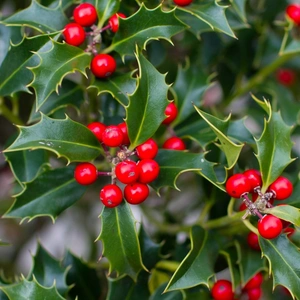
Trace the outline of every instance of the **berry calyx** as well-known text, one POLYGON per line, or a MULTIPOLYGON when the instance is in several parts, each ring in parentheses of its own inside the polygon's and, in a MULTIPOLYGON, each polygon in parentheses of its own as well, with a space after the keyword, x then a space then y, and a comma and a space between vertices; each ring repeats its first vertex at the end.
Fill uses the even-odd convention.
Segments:
POLYGON ((258 222, 258 230, 261 236, 266 239, 273 239, 279 236, 282 230, 282 224, 279 218, 276 217, 272 215, 264 215, 258 222))
POLYGON ((66 43, 67 43, 73 46, 80 46, 85 40, 86 35, 84 30, 82 26, 76 23, 68 23, 64 28, 63 33, 66 43))
POLYGON ((300 5, 298 4, 291 4, 287 6, 286 11, 287 16, 297 25, 300 25, 300 5))
POLYGON ((91 64, 91 70, 94 75, 99 78, 106 78, 110 76, 115 72, 116 68, 116 63, 115 59, 111 56, 107 54, 98 54, 92 59, 91 64))
POLYGON ((117 185, 113 184, 108 184, 101 189, 100 194, 100 199, 103 204, 107 207, 112 208, 117 206, 122 203, 123 197, 122 191, 117 185))
POLYGON ((246 285, 244 287, 245 290, 249 290, 255 288, 260 287, 263 281, 263 276, 261 272, 260 272, 256 274, 246 283, 246 285))
POLYGON ((250 192, 252 187, 251 184, 248 179, 244 174, 238 173, 233 175, 227 180, 225 188, 227 192, 230 196, 235 198, 239 198, 245 193, 246 193, 250 192))
POLYGON ((140 173, 138 181, 142 183, 149 183, 153 181, 158 177, 160 168, 159 167, 158 163, 154 160, 150 159, 143 159, 138 162, 139 170, 140 168, 140 173))
POLYGON ((232 290, 232 284, 230 281, 226 280, 217 280, 212 288, 211 293, 213 299, 218 300, 230 300, 234 299, 234 294, 232 290))
POLYGON ((242 173, 247 177, 247 178, 251 186, 251 188, 250 192, 254 192, 254 189, 262 186, 262 180, 261 175, 259 171, 255 169, 249 169, 242 173))
POLYGON ((149 189, 148 185, 142 183, 136 182, 125 186, 124 191, 124 196, 127 202, 134 205, 139 204, 146 200, 149 194, 149 189))
POLYGON ((89 185, 95 182, 98 176, 98 172, 96 167, 93 164, 89 163, 83 163, 79 164, 75 167, 74 176, 75 179, 79 184, 84 185, 89 185))
POLYGON ((154 159, 158 152, 158 146, 154 139, 151 138, 147 140, 147 141, 140 145, 136 147, 136 151, 137 155, 140 159, 154 159))
POLYGON ((165 149, 176 150, 185 150, 186 148, 184 143, 182 139, 178 137, 172 137, 168 139, 164 142, 164 143, 162 147, 165 149))
POLYGON ((136 182, 139 176, 139 168, 136 163, 136 162, 130 160, 126 160, 117 164, 115 168, 115 172, 117 179, 121 182, 125 184, 136 182))
POLYGON ((97 18, 97 12, 95 8, 92 4, 88 3, 83 3, 74 8, 73 15, 75 22, 79 24, 84 27, 93 25, 96 22, 97 18))
POLYGON ((124 123, 121 123, 117 125, 121 130, 123 134, 123 144, 125 145, 129 145, 130 143, 128 132, 128 131, 127 127, 126 122, 122 122, 124 123))
POLYGON ((262 290, 261 287, 257 287, 252 289, 247 290, 247 292, 248 300, 257 300, 261 299, 262 294, 262 290))
POLYGON ((119 27, 119 21, 118 17, 121 18, 125 19, 126 17, 126 15, 122 13, 118 12, 120 13, 117 13, 113 15, 109 18, 108 23, 112 32, 116 33, 118 31, 119 27))
POLYGON ((168 104, 165 110, 166 119, 161 123, 166 125, 170 124, 173 120, 174 121, 177 116, 178 112, 178 110, 174 102, 172 102, 168 104))
POLYGON ((173 0, 174 3, 179 6, 186 6, 192 3, 193 0, 173 0))
POLYGON ((278 82, 285 86, 292 86, 295 81, 295 74, 292 70, 288 69, 279 69, 276 74, 276 75, 278 82))
POLYGON ((98 140, 100 142, 102 142, 102 135, 106 128, 106 125, 100 122, 93 122, 87 125, 87 127, 91 130, 98 140))
POLYGON ((102 141, 106 146, 111 147, 117 147, 121 145, 123 141, 123 134, 121 130, 118 126, 114 125, 108 125, 102 135, 102 141))
POLYGON ((292 194, 293 190, 293 186, 291 182, 286 178, 282 176, 280 176, 269 186, 268 190, 272 192, 277 200, 283 200, 287 198, 292 194))
POLYGON ((252 232, 249 232, 248 236, 247 237, 247 242, 250 248, 254 250, 259 251, 261 250, 259 243, 258 235, 252 232))

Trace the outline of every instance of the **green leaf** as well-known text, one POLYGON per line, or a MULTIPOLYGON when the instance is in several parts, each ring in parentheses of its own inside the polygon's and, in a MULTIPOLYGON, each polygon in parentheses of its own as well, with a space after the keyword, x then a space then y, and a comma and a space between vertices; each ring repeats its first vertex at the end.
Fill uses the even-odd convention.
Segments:
POLYGON ((60 157, 64 157, 67 159, 68 163, 74 161, 89 161, 94 159, 101 154, 100 144, 92 132, 86 127, 79 123, 73 121, 67 117, 63 120, 58 120, 50 118, 44 115, 42 115, 41 121, 34 125, 28 127, 24 126, 19 127, 20 131, 19 135, 12 145, 11 145, 4 151, 5 153, 15 151, 31 149, 31 150, 38 149, 45 149, 54 152, 60 157))
POLYGON ((219 146, 219 147, 224 153, 226 157, 228 166, 227 168, 229 169, 233 168, 236 163, 238 159, 243 146, 242 144, 237 144, 231 141, 227 135, 228 128, 230 119, 230 114, 226 120, 221 120, 209 114, 202 111, 195 106, 196 110, 199 114, 207 123, 215 133, 220 143, 216 145, 219 146))
POLYGON ((52 44, 48 36, 37 36, 30 38, 24 38, 21 43, 12 46, 10 50, 6 56, 0 68, 0 96, 11 95, 18 91, 30 92, 27 86, 33 78, 32 72, 27 68, 38 65, 39 61, 37 56, 33 52, 45 51, 52 44))
POLYGON ((98 28, 102 28, 106 20, 114 14, 118 12, 119 10, 120 4, 120 0, 95 0, 95 6, 97 10, 98 14, 98 25, 97 23, 98 28))
POLYGON ((265 213, 274 215, 275 216, 279 218, 294 224, 295 226, 300 227, 300 211, 298 208, 288 205, 283 205, 281 206, 275 206, 271 208, 267 209, 264 210, 265 213))
POLYGON ((150 300, 183 300, 185 299, 183 291, 173 291, 163 294, 167 284, 165 284, 167 283, 163 284, 153 293, 149 299, 150 300))
POLYGON ((273 289, 278 285, 282 285, 288 289, 291 293, 293 295, 297 297, 300 295, 300 272, 299 249, 294 244, 290 242, 286 235, 280 235, 279 237, 271 240, 267 240, 259 236, 259 241, 263 256, 264 256, 268 259, 270 267, 270 272, 273 276, 273 289))
POLYGON ((56 288, 54 284, 51 288, 41 286, 39 283, 38 284, 34 278, 33 281, 27 281, 24 277, 20 283, 18 283, 0 287, 1 290, 7 295, 10 300, 19 300, 38 299, 42 299, 57 300, 61 299, 63 300, 66 298, 61 297, 58 293, 56 288))
POLYGON ((59 261, 54 258, 39 244, 35 255, 33 258, 33 268, 30 275, 29 275, 28 279, 31 280, 35 279, 39 284, 45 287, 51 287, 55 284, 57 290, 60 295, 64 296, 68 292, 69 288, 66 283, 66 275, 68 271, 66 268, 62 267, 59 261))
POLYGON ((132 95, 129 95, 129 104, 126 108, 126 121, 128 128, 128 133, 131 141, 130 148, 133 149, 154 135, 154 134, 166 117, 165 113, 165 109, 168 104, 167 95, 169 87, 165 82, 165 76, 157 71, 154 67, 140 52, 136 53, 139 66, 139 76, 137 82, 137 87, 135 91, 132 95))
POLYGON ((86 76, 85 69, 90 66, 91 55, 77 47, 72 46, 65 43, 60 43, 53 41, 52 42, 53 47, 49 51, 36 53, 40 59, 40 65, 30 68, 34 75, 34 79, 29 85, 35 90, 36 96, 36 109, 39 109, 51 94, 54 90, 57 92, 59 86, 66 75, 73 72, 78 71, 86 76))
POLYGON ((292 54, 295 54, 300 52, 300 41, 297 36, 296 38, 293 30, 294 26, 293 22, 290 22, 288 27, 286 29, 285 27, 285 32, 280 49, 279 54, 281 56, 292 54))
POLYGON ((214 274, 214 265, 218 256, 219 249, 218 245, 214 240, 213 236, 211 235, 205 230, 199 226, 194 226, 191 230, 190 236, 191 242, 191 249, 180 265, 176 271, 173 275, 166 288, 165 291, 169 291, 190 288, 201 284, 205 285, 209 287, 208 281, 214 274))
POLYGON ((45 216, 49 216, 54 222, 58 215, 63 211, 79 200, 88 187, 80 185, 74 180, 74 168, 70 167, 66 167, 60 169, 48 170, 39 175, 34 181, 27 184, 24 191, 19 195, 17 195, 16 199, 11 208, 5 214, 3 217, 8 218, 22 218, 23 222, 27 217, 30 221, 36 217, 45 216))
POLYGON ((103 244, 103 251, 102 255, 106 257, 110 262, 109 273, 116 271, 119 277, 120 276, 127 274, 135 281, 137 280, 138 273, 145 268, 142 262, 141 252, 135 225, 135 221, 128 204, 123 200, 123 203, 115 208, 109 208, 105 207, 100 215, 102 228, 98 240, 101 240, 103 244))
POLYGON ((216 176, 214 169, 215 163, 210 162, 205 159, 205 154, 201 153, 201 154, 190 153, 181 151, 171 150, 159 150, 159 152, 155 159, 158 163, 160 167, 160 172, 158 178, 150 185, 157 190, 165 186, 170 186, 175 188, 179 190, 176 184, 177 179, 179 175, 185 172, 193 171, 199 174, 215 185, 222 190, 224 190, 224 187, 218 183, 218 179, 216 176))
POLYGON ((121 105, 126 106, 128 105, 129 100, 128 95, 133 93, 135 89, 137 84, 137 80, 136 79, 132 77, 132 73, 128 73, 117 76, 114 76, 110 77, 106 80, 96 80, 88 87, 91 88, 96 88, 98 92, 98 95, 104 93, 110 93, 121 105))
POLYGON ((4 20, 3 23, 8 26, 26 26, 31 27, 41 32, 45 33, 49 33, 57 31, 62 30, 69 21, 64 14, 61 8, 60 3, 55 9, 51 9, 41 5, 36 0, 32 0, 31 5, 27 8, 18 12, 4 20))
POLYGON ((105 52, 108 53, 114 50, 120 54, 123 59, 127 55, 133 55, 136 47, 145 49, 147 43, 151 40, 164 39, 171 42, 170 38, 174 35, 185 29, 185 25, 182 23, 175 17, 174 10, 168 11, 161 11, 162 4, 153 9, 149 9, 142 3, 139 9, 136 13, 125 19, 119 18, 119 29, 113 39, 111 46, 105 49, 105 52))
POLYGON ((230 0, 231 4, 231 5, 234 10, 238 15, 242 21, 246 23, 247 22, 246 17, 246 8, 245 10, 246 4, 246 0, 230 0))

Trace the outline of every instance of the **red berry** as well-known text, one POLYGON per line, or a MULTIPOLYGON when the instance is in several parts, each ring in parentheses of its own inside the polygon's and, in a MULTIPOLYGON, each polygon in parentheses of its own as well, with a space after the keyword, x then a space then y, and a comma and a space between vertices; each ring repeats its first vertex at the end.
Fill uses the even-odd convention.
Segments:
POLYGON ((114 32, 114 33, 118 31, 119 27, 119 22, 118 17, 125 19, 126 17, 127 16, 122 13, 117 13, 113 15, 112 15, 109 20, 108 23, 112 32, 114 32))
POLYGON ((186 6, 190 4, 190 2, 191 4, 193 0, 173 0, 174 3, 179 6, 186 6))
POLYGON ((110 147, 117 147, 121 145, 123 141, 123 134, 121 130, 118 126, 114 125, 110 125, 109 127, 108 125, 102 135, 102 140, 104 144, 110 147))
POLYGON ((261 250, 259 243, 258 235, 252 232, 249 232, 248 236, 247 237, 247 242, 250 248, 254 250, 259 251, 261 250))
POLYGON ((248 300, 257 300, 261 299, 262 293, 262 289, 259 287, 258 287, 251 289, 247 290, 248 300))
POLYGON ((93 164, 89 163, 81 163, 76 166, 74 173, 75 180, 80 184, 83 185, 87 185, 91 184, 95 182, 98 176, 98 172, 96 167, 93 164))
POLYGON ((286 227, 288 228, 284 228, 283 230, 284 234, 285 232, 289 238, 295 233, 295 228, 291 227, 286 227))
POLYGON ((168 104, 165 110, 165 115, 167 116, 165 120, 161 123, 167 125, 171 123, 177 116, 178 112, 178 110, 175 104, 173 103, 175 102, 172 102, 168 104))
POLYGON ((74 8, 73 15, 75 22, 79 24, 84 27, 93 25, 96 22, 97 18, 97 12, 95 8, 92 4, 87 3, 83 3, 74 8))
POLYGON ((291 182, 286 178, 282 176, 280 176, 269 186, 268 190, 274 193, 274 198, 276 198, 278 200, 283 200, 287 198, 292 194, 293 190, 293 186, 291 182))
POLYGON ((297 25, 299 25, 300 23, 300 5, 298 4, 292 4, 287 6, 286 11, 287 16, 297 25))
POLYGON ((100 199, 103 204, 107 207, 112 208, 117 206, 122 203, 123 198, 122 191, 117 185, 113 184, 108 184, 101 189, 100 194, 100 199))
POLYGON ((279 236, 282 230, 282 224, 279 218, 276 217, 272 215, 264 215, 263 218, 258 221, 258 230, 261 236, 266 239, 273 239, 279 236))
POLYGON ((140 173, 138 181, 142 183, 149 183, 153 181, 158 177, 160 168, 157 162, 151 159, 143 159, 138 162, 139 170, 140 168, 140 173))
POLYGON ((102 135, 106 128, 106 125, 100 122, 93 122, 86 126, 93 132, 93 133, 99 141, 100 142, 102 142, 102 135))
POLYGON ((125 186, 124 191, 124 195, 127 202, 131 204, 139 204, 146 200, 149 194, 149 188, 147 184, 139 183, 140 182, 136 182, 125 186))
POLYGON ((137 156, 141 159, 154 159, 158 152, 158 146, 154 139, 151 138, 147 140, 147 141, 140 145, 136 147, 137 156))
POLYGON ((124 145, 128 145, 130 144, 130 140, 129 139, 127 126, 125 122, 124 122, 122 123, 121 123, 117 125, 121 130, 123 134, 123 143, 124 145))
POLYGON ((261 274, 260 272, 255 275, 248 281, 244 287, 245 290, 249 290, 255 288, 260 287, 263 281, 263 277, 262 272, 261 274))
POLYGON ((243 173, 247 178, 251 186, 251 191, 249 192, 253 192, 256 187, 261 187, 262 185, 262 180, 261 175, 259 171, 254 169, 249 169, 243 173))
POLYGON ((230 281, 226 280, 217 280, 212 288, 211 292, 213 299, 218 300, 230 300, 234 299, 234 294, 232 290, 232 284, 230 281))
POLYGON ((85 32, 82 26, 76 23, 68 23, 64 28, 63 32, 65 39, 66 43, 67 43, 74 46, 78 46, 82 44, 85 40, 85 32))
POLYGON ((117 179, 121 182, 125 184, 136 182, 139 176, 139 168, 136 163, 136 162, 130 160, 126 160, 117 164, 115 168, 115 172, 117 179))
POLYGON ((186 148, 184 143, 183 140, 178 137, 172 137, 168 139, 164 142, 164 143, 162 147, 165 149, 178 150, 185 150, 186 148))
POLYGON ((94 75, 99 78, 106 78, 113 74, 115 72, 116 68, 116 63, 115 59, 111 56, 107 54, 98 54, 92 59, 91 64, 91 70, 94 75))
POLYGON ((228 194, 232 197, 237 198, 241 197, 241 195, 245 193, 250 192, 252 186, 248 179, 244 174, 238 173, 236 174, 235 174, 230 177, 229 178, 226 183, 226 190, 228 194))
POLYGON ((281 69, 277 71, 276 75, 278 82, 285 86, 292 86, 295 81, 295 74, 292 70, 286 69, 281 69))

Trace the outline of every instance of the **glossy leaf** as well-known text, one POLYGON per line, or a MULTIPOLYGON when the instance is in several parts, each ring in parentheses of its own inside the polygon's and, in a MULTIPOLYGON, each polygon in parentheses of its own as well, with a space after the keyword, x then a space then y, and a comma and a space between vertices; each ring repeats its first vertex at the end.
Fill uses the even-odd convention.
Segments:
POLYGON ((97 26, 100 28, 104 26, 103 25, 107 19, 117 12, 119 11, 120 4, 120 0, 104 0, 106 1, 100 0, 95 0, 95 4, 94 4, 97 10, 98 14, 98 22, 97 26))
POLYGON ((289 222, 294 224, 295 226, 300 227, 300 211, 298 208, 288 205, 283 205, 281 206, 274 206, 273 208, 267 209, 263 212, 270 214, 271 214, 281 219, 289 222))
POLYGON ((39 52, 37 54, 40 59, 40 63, 38 66, 30 68, 34 75, 34 80, 29 84, 35 90, 36 96, 36 109, 38 110, 52 93, 52 92, 57 91, 59 86, 66 75, 78 71, 86 76, 85 69, 90 66, 91 56, 89 54, 77 47, 71 46, 65 43, 60 43, 53 41, 53 46, 48 52, 39 52))
POLYGON ((72 205, 81 198, 87 187, 78 184, 74 178, 74 169, 71 167, 67 167, 60 169, 48 170, 39 175, 34 181, 27 184, 24 191, 16 197, 16 199, 12 206, 4 215, 5 218, 14 218, 29 219, 29 221, 37 217, 44 216, 49 216, 54 221, 60 213, 72 205))
POLYGON ((97 240, 102 240, 103 247, 103 251, 102 255, 108 259, 110 264, 109 270, 109 274, 113 271, 117 272, 118 276, 127 275, 131 277, 135 282, 137 279, 138 273, 145 268, 142 262, 141 251, 135 226, 135 221, 127 202, 123 201, 120 205, 114 208, 109 208, 105 207, 100 215, 101 219, 101 232, 97 240))
POLYGON ((69 21, 64 14, 61 8, 60 3, 56 8, 52 9, 46 7, 39 4, 36 0, 32 0, 32 1, 29 7, 25 9, 20 11, 9 17, 4 20, 3 23, 8 26, 28 26, 33 28, 41 32, 45 33, 49 33, 57 31, 62 30, 69 21))
POLYGON ((149 299, 150 300, 182 300, 186 299, 184 294, 183 291, 171 291, 167 293, 163 293, 166 287, 166 283, 164 284, 163 284, 153 293, 149 299))
POLYGON ((247 22, 246 19, 246 13, 245 9, 246 5, 246 0, 230 0, 232 6, 234 10, 238 15, 243 22, 247 22))
POLYGON ((154 134, 166 117, 164 112, 166 107, 168 104, 167 95, 169 86, 165 82, 165 76, 157 71, 154 67, 141 53, 137 53, 137 58, 139 65, 139 76, 137 82, 137 87, 133 94, 129 95, 129 104, 126 108, 126 121, 128 128, 128 133, 131 141, 130 148, 133 149, 154 135, 154 134))
POLYGON ((224 187, 218 183, 218 179, 214 170, 215 164, 206 160, 204 153, 198 154, 185 152, 181 151, 171 150, 159 150, 159 152, 155 159, 158 163, 160 167, 160 172, 158 178, 150 185, 158 190, 162 187, 166 186, 170 186, 175 188, 179 190, 176 184, 177 179, 181 173, 192 171, 199 174, 215 185, 222 190, 224 190, 224 187))
POLYGON ((34 125, 26 127, 22 126, 19 127, 20 131, 19 135, 12 145, 9 146, 4 152, 8 152, 24 150, 45 149, 54 152, 60 157, 65 157, 68 162, 77 161, 89 161, 95 159, 101 152, 99 142, 90 130, 81 124, 73 121, 67 117, 63 120, 52 119, 44 115, 42 115, 41 121, 34 125))
POLYGON ((289 241, 286 235, 280 235, 278 238, 270 240, 263 239, 262 237, 259 237, 259 241, 261 248, 263 256, 267 258, 269 262, 270 272, 273 276, 273 288, 278 285, 282 285, 288 289, 291 293, 293 295, 297 297, 300 295, 300 269, 299 252, 299 248, 289 241))

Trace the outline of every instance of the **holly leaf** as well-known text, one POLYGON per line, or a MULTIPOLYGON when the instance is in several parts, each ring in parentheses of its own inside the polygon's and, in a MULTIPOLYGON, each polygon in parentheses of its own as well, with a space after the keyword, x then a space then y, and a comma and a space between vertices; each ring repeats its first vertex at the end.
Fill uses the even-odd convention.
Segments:
POLYGON ((210 287, 208 282, 211 277, 214 276, 214 265, 218 256, 219 247, 210 234, 205 230, 199 226, 193 226, 190 233, 191 245, 191 249, 187 255, 183 260, 173 275, 166 288, 165 292, 176 290, 185 289, 193 287, 201 284, 210 287))
POLYGON ((39 244, 35 255, 33 258, 33 267, 28 277, 29 281, 34 279, 41 285, 45 287, 51 287, 55 284, 57 290, 60 295, 64 296, 68 292, 69 288, 66 283, 66 276, 68 269, 61 266, 61 263, 54 258, 39 244))
POLYGON ((146 269, 142 262, 140 246, 139 243, 135 226, 135 221, 128 204, 124 201, 120 205, 114 208, 110 208, 104 207, 100 216, 101 218, 101 232, 97 240, 101 240, 103 244, 103 255, 110 261, 109 274, 113 271, 117 272, 118 276, 127 275, 131 277, 136 282, 138 274, 141 270, 146 269))
POLYGON ((245 23, 247 23, 246 14, 246 8, 245 10, 246 4, 246 0, 230 0, 231 6, 232 8, 237 14, 241 20, 242 21, 245 23))
POLYGON ((33 28, 38 31, 44 33, 49 33, 57 31, 62 30, 69 21, 64 14, 61 7, 61 3, 55 8, 51 9, 39 4, 36 0, 32 0, 32 1, 29 7, 25 9, 18 12, 2 21, 5 25, 10 26, 27 26, 33 28))
POLYGON ((270 265, 269 269, 273 276, 273 290, 277 285, 281 285, 287 288, 290 292, 294 299, 300 295, 300 268, 299 253, 299 249, 294 244, 290 242, 286 235, 280 235, 279 237, 271 240, 269 240, 259 237, 259 241, 262 252, 262 255, 266 257, 270 265))
POLYGON ((174 13, 174 10, 166 11, 161 10, 162 4, 153 9, 149 9, 142 3, 139 9, 136 13, 125 19, 119 18, 119 29, 114 37, 110 46, 104 50, 107 53, 114 51, 118 52, 123 60, 126 55, 133 55, 136 47, 145 49, 146 45, 150 40, 165 39, 171 43, 171 37, 185 29, 185 25, 177 19, 174 13))
POLYGON ((136 79, 132 77, 132 73, 127 73, 118 76, 114 76, 110 77, 106 80, 94 80, 94 82, 88 87, 91 88, 96 88, 98 92, 98 95, 104 93, 110 93, 121 105, 126 106, 128 105, 129 101, 128 95, 133 93, 135 89, 137 84, 137 80, 136 79))
POLYGON ((227 133, 230 121, 230 114, 226 120, 221 120, 209 114, 202 111, 195 106, 194 106, 196 110, 202 118, 206 122, 214 132, 219 140, 220 144, 216 144, 224 153, 226 157, 227 161, 227 169, 232 169, 236 163, 239 157, 241 151, 243 147, 243 144, 236 144, 228 137, 227 133))
POLYGON ((271 208, 265 209, 264 212, 268 214, 271 214, 281 219, 289 222, 294 224, 295 226, 300 227, 300 211, 298 208, 288 205, 283 205, 281 206, 275 206, 271 208))
POLYGON ((218 179, 214 170, 215 163, 210 162, 205 159, 205 154, 201 153, 201 154, 190 153, 181 151, 171 150, 159 150, 159 152, 155 159, 160 167, 160 172, 158 178, 150 185, 157 190, 165 186, 170 186, 175 188, 179 190, 176 184, 177 179, 179 175, 185 172, 193 171, 199 174, 205 178, 213 184, 222 190, 225 188, 219 183, 218 179))
POLYGON ((68 118, 61 120, 53 119, 43 115, 40 122, 34 125, 26 127, 27 126, 19 126, 20 132, 17 138, 12 145, 11 145, 4 151, 5 153, 23 150, 45 149, 54 152, 59 157, 65 157, 69 163, 73 161, 89 161, 94 159, 101 154, 100 145, 98 141, 94 135, 87 127, 68 118))
POLYGON ((139 75, 137 79, 137 87, 133 94, 129 95, 129 104, 126 108, 126 121, 128 128, 128 132, 131 144, 129 148, 133 149, 153 136, 153 135, 166 117, 165 113, 165 109, 168 104, 167 95, 169 87, 165 81, 165 76, 157 71, 154 67, 141 53, 137 52, 136 55, 139 66, 139 75))
POLYGON ((55 41, 52 41, 52 48, 45 52, 40 52, 36 53, 40 59, 40 65, 30 68, 34 75, 34 78, 30 85, 35 91, 36 95, 36 107, 37 111, 41 107, 51 94, 54 91, 58 92, 58 88, 64 77, 68 74, 78 71, 86 76, 85 69, 90 66, 91 57, 88 53, 77 47, 72 46, 65 43, 59 43, 55 41))
POLYGON ((74 180, 74 168, 70 167, 61 168, 52 170, 47 170, 39 175, 35 180, 27 184, 26 185, 24 190, 21 194, 17 195, 15 201, 9 210, 5 213, 4 218, 22 218, 21 223, 26 219, 32 220, 37 217, 44 216, 49 216, 52 220, 54 222, 58 215, 63 211, 72 205, 81 198, 88 187, 80 185, 74 180))
POLYGON ((98 25, 97 23, 98 28, 102 28, 106 20, 114 14, 118 12, 119 10, 120 4, 120 0, 95 0, 95 6, 97 10, 98 14, 98 25))
POLYGON ((32 72, 28 68, 38 65, 39 61, 37 56, 32 52, 46 51, 44 50, 50 47, 51 43, 49 36, 41 35, 43 36, 39 36, 28 38, 24 37, 20 44, 14 45, 12 44, 11 48, 5 58, 0 68, 0 96, 11 95, 19 91, 30 92, 27 86, 33 78, 32 72))
POLYGON ((150 300, 182 300, 187 299, 185 296, 184 292, 180 290, 172 291, 169 292, 165 294, 163 293, 165 289, 167 284, 165 283, 163 284, 157 288, 157 290, 153 293, 149 299, 150 300))
POLYGON ((41 285, 34 279, 32 281, 28 281, 24 277, 20 283, 18 283, 4 286, 0 286, 0 289, 7 295, 10 300, 17 300, 40 299, 52 299, 59 300, 59 299, 63 300, 66 299, 59 295, 55 286, 55 283, 52 287, 48 288, 41 285))

